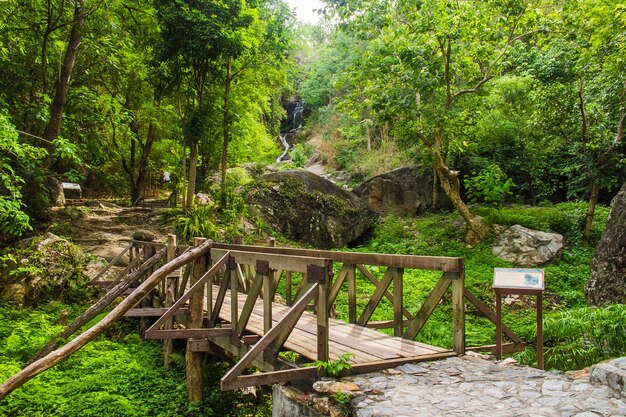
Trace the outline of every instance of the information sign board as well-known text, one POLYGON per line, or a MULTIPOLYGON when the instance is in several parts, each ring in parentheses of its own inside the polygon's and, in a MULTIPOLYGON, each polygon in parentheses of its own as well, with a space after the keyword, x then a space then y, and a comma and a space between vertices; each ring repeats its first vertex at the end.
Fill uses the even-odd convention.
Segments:
POLYGON ((523 269, 501 268, 494 268, 494 276, 493 287, 496 288, 521 289, 538 290, 544 290, 545 285, 544 278, 544 269, 523 269))

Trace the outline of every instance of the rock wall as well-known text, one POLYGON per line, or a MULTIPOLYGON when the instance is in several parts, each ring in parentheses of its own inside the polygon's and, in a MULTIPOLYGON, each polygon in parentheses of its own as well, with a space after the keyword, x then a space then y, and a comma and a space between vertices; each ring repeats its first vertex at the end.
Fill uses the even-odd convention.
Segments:
MULTIPOLYGON (((373 210, 382 215, 394 214, 402 216, 415 216, 433 208, 432 175, 432 169, 415 166, 406 166, 371 178, 354 189, 354 193, 365 200, 373 210)), ((440 209, 448 210, 452 208, 452 204, 445 193, 440 188, 438 196, 440 209)))
POLYGON ((256 213, 278 231, 293 240, 322 249, 342 247, 355 240, 370 228, 375 215, 363 201, 356 196, 321 177, 305 170, 293 170, 273 173, 262 176, 252 188, 246 197, 247 202, 256 213))
POLYGON ((610 303, 626 303, 626 183, 613 200, 605 229, 591 264, 591 274, 585 289, 588 302, 595 305, 610 303))

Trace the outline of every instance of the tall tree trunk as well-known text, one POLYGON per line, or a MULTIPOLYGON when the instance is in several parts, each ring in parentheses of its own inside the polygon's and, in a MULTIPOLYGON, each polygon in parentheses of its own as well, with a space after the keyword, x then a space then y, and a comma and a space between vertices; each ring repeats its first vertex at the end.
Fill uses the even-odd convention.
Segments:
MULTIPOLYGON (((187 143, 183 142, 182 151, 182 172, 181 179, 182 177, 181 186, 181 206, 184 210, 186 204, 187 186, 187 172, 186 149, 186 144, 187 143)), ((175 208, 178 202, 174 201, 175 208)), ((176 186, 174 183, 174 187, 176 186)))
POLYGON ((436 164, 433 160, 433 188, 432 190, 433 194, 432 199, 433 199, 432 206, 434 211, 438 211, 439 201, 439 197, 438 176, 436 164))
POLYGON ((460 194, 460 187, 459 172, 450 170, 445 163, 440 152, 440 148, 442 141, 441 133, 437 139, 436 137, 433 155, 436 168, 440 183, 445 193, 449 197, 455 208, 466 222, 467 228, 467 233, 465 239, 466 243, 471 244, 475 244, 480 242, 487 238, 489 234, 489 227, 482 222, 480 218, 471 213, 468 207, 462 200, 460 194))
POLYGON ((221 163, 221 187, 220 206, 223 210, 226 206, 226 199, 225 186, 227 166, 227 162, 229 138, 229 127, 230 123, 229 119, 230 103, 230 98, 231 84, 232 80, 231 75, 232 66, 231 57, 228 57, 227 61, 225 85, 223 117, 223 149, 221 163))
POLYGON ((188 210, 192 208, 195 193, 196 177, 196 173, 198 157, 198 144, 195 140, 190 143, 190 153, 189 168, 188 183, 186 199, 185 205, 184 209, 188 210))
POLYGON ((49 169, 52 163, 55 150, 55 146, 53 141, 59 137, 64 109, 69 89, 69 84, 76 59, 77 54, 81 41, 81 35, 80 31, 84 22, 83 8, 84 10, 84 0, 75 0, 74 19, 71 29, 69 41, 64 58, 60 76, 56 86, 56 90, 54 98, 50 108, 50 118, 44 133, 43 137, 46 141, 45 146, 48 153, 43 163, 43 169, 49 169))
POLYGON ((141 154, 137 168, 137 175, 135 181, 131 181, 131 190, 133 204, 141 197, 144 184, 146 178, 147 168, 149 158, 153 144, 156 138, 156 126, 154 123, 150 123, 148 129, 146 140, 142 145, 141 154))
POLYGON ((586 217, 585 227, 583 235, 583 242, 586 246, 589 244, 593 222, 593 218, 599 195, 600 188, 600 183, 597 178, 593 180, 591 190, 586 217))

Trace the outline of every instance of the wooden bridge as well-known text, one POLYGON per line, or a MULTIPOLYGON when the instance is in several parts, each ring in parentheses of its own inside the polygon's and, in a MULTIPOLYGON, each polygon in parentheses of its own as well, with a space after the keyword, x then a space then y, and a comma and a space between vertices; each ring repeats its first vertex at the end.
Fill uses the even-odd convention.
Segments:
MULTIPOLYGON (((440 359, 465 353, 465 302, 469 301, 477 310, 494 322, 494 313, 464 287, 464 264, 461 258, 328 251, 215 243, 197 237, 192 247, 177 246, 175 236, 169 235, 167 244, 133 241, 117 258, 128 255, 131 261, 114 281, 108 282, 106 294, 37 355, 34 362, 0 387, 0 395, 7 395, 22 380, 26 380, 50 367, 78 349, 122 316, 140 317, 142 337, 164 340, 164 364, 168 367, 174 339, 185 339, 188 393, 191 400, 202 399, 202 356, 219 348, 241 359, 220 380, 223 390, 298 380, 314 379, 321 374, 311 361, 331 362, 348 353, 353 355, 351 369, 343 373, 355 374, 385 369, 405 363, 440 359), (452 316, 450 322, 452 337, 449 349, 416 342, 416 337, 450 288, 451 292, 452 316), (414 314, 405 307, 404 274, 407 269, 438 271, 442 274, 430 294, 414 314), (56 351, 51 352, 61 340, 67 338, 125 292, 127 297, 96 325, 56 351), (347 322, 333 318, 334 306, 340 293, 347 299, 347 322), (384 321, 371 321, 372 317, 384 298, 392 305, 392 314, 384 321), (368 281, 375 288, 367 300, 357 299, 357 279, 368 281), (246 373, 253 366, 262 372, 246 373)), ((523 349, 524 343, 504 325, 503 330, 512 342, 504 346, 505 353, 523 349)), ((494 346, 467 348, 477 350, 493 350, 494 346)), ((94 281, 107 272, 116 259, 104 269, 94 281)))

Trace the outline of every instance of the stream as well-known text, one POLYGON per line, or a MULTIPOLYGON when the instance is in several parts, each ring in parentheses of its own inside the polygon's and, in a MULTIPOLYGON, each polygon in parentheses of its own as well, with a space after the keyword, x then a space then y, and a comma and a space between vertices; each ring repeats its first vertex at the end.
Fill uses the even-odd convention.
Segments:
POLYGON ((287 112, 287 123, 284 125, 281 124, 281 132, 279 136, 279 140, 284 149, 283 153, 276 159, 277 163, 283 161, 288 154, 291 147, 287 140, 290 135, 302 128, 303 124, 303 120, 304 100, 298 100, 293 103, 293 110, 290 109, 291 106, 283 106, 287 112))

